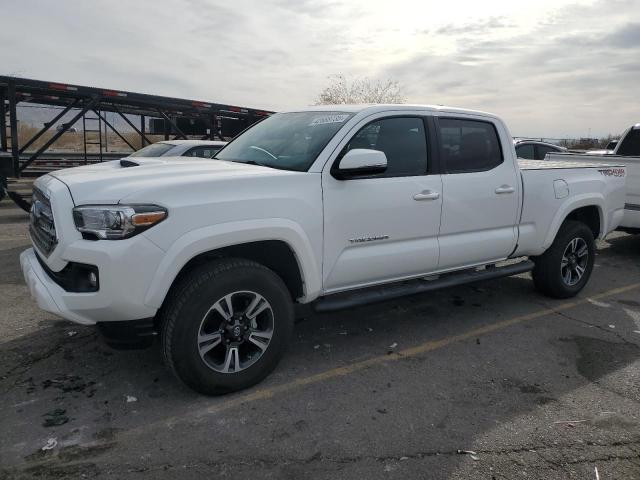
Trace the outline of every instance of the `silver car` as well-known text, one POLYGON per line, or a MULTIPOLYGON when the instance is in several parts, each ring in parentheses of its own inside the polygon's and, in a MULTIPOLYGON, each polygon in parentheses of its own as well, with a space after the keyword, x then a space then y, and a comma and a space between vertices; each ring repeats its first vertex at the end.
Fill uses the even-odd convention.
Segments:
POLYGON ((151 144, 129 155, 129 157, 150 157, 173 156, 184 156, 206 158, 211 158, 228 142, 220 141, 198 140, 168 140, 151 144))

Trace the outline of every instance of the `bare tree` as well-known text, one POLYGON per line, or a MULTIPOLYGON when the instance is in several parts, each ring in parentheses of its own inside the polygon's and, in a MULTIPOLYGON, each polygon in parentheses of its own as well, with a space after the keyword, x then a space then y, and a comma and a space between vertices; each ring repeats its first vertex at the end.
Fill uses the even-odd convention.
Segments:
POLYGON ((330 83, 319 95, 316 101, 316 105, 349 104, 372 103, 388 103, 397 104, 406 102, 403 93, 402 88, 397 81, 391 80, 371 79, 367 77, 359 77, 349 80, 344 74, 338 74, 329 76, 330 83))

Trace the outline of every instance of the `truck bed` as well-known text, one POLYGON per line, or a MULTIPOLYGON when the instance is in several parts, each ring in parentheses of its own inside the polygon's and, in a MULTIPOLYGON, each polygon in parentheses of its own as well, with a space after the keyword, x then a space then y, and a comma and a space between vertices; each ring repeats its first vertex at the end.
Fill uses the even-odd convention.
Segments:
MULTIPOLYGON (((635 233, 640 231, 640 157, 609 155, 603 155, 599 156, 595 155, 563 153, 555 154, 548 154, 544 160, 534 162, 538 163, 553 164, 567 164, 585 167, 598 165, 596 166, 616 169, 622 166, 626 167, 626 191, 624 217, 619 229, 635 233)), ((521 164, 521 168, 525 168, 521 164)))
POLYGON ((584 168, 621 167, 625 164, 606 161, 593 161, 593 157, 590 161, 577 161, 567 158, 566 160, 562 159, 540 160, 532 160, 518 159, 519 166, 521 170, 536 170, 580 168, 584 168))
POLYGON ((606 203, 601 204, 601 225, 600 234, 604 235, 619 225, 622 218, 625 195, 625 167, 597 161, 586 162, 570 161, 559 158, 548 160, 518 160, 523 188, 522 211, 520 221, 517 254, 532 256, 541 254, 551 243, 562 219, 573 209, 574 200, 596 193, 601 199, 607 199, 606 203))

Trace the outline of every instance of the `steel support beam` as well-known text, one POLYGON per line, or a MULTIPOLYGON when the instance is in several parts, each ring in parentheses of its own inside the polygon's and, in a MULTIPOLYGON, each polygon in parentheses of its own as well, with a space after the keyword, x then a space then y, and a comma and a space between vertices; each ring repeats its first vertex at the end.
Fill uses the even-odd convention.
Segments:
POLYGON ((153 143, 146 137, 145 132, 144 116, 141 116, 141 128, 140 130, 121 112, 114 106, 113 108, 125 121, 134 131, 140 135, 142 140, 141 145, 145 147, 144 142, 148 144, 153 143))
POLYGON ((15 81, 11 79, 8 83, 8 93, 10 121, 11 141, 11 152, 13 167, 13 175, 19 178, 20 174, 19 156, 17 116, 17 111, 16 107, 17 105, 16 96, 15 81))
MULTIPOLYGON (((122 140, 134 151, 137 149, 124 137, 119 133, 113 125, 107 121, 106 116, 102 116, 97 109, 93 109, 92 111, 104 122, 105 126, 107 126, 122 140)), ((106 131, 105 133, 105 138, 106 136, 106 131)))
POLYGON ((145 136, 146 121, 146 117, 144 115, 140 115, 140 134, 141 148, 143 148, 146 146, 145 143, 147 140, 145 136))
MULTIPOLYGON (((225 141, 224 137, 222 136, 222 132, 221 123, 219 129, 219 121, 220 121, 217 116, 218 115, 213 114, 213 122, 216 134, 221 141, 225 141)), ((215 139, 215 138, 216 137, 212 138, 215 139)))
POLYGON ((6 113, 7 113, 5 101, 7 96, 5 88, 0 88, 0 150, 6 152, 8 149, 7 135, 6 128, 6 113))
POLYGON ((26 149, 30 146, 42 135, 52 126, 74 107, 78 104, 80 100, 76 99, 72 104, 68 106, 53 119, 49 122, 45 122, 43 128, 38 132, 24 145, 18 150, 20 154, 24 153, 26 149))
MULTIPOLYGON (((165 120, 165 122, 168 122, 175 130, 178 134, 175 139, 177 139, 181 137, 185 139, 187 139, 187 137, 179 128, 163 111, 159 110, 158 111, 162 116, 165 120)), ((165 127, 165 139, 168 140, 167 131, 165 127)))
POLYGON ((99 101, 99 97, 94 97, 83 105, 82 109, 73 117, 71 121, 63 124, 63 128, 59 131, 58 131, 34 153, 29 158, 23 165, 18 168, 21 172, 28 167, 39 155, 45 151, 73 125, 88 111, 93 108, 95 104, 99 101))
POLYGON ((217 118, 214 113, 210 118, 204 118, 203 120, 209 128, 209 133, 201 138, 201 140, 215 140, 217 135, 220 139, 224 141, 224 140, 218 131, 217 123, 217 118))

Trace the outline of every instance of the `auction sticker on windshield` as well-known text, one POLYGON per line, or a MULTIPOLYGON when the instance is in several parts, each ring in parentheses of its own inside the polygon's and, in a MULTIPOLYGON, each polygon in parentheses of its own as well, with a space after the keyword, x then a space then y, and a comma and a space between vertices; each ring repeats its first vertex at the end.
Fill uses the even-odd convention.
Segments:
POLYGON ((349 116, 348 114, 334 114, 330 115, 326 115, 315 117, 309 124, 309 126, 313 126, 317 125, 333 123, 341 123, 345 121, 349 116))

